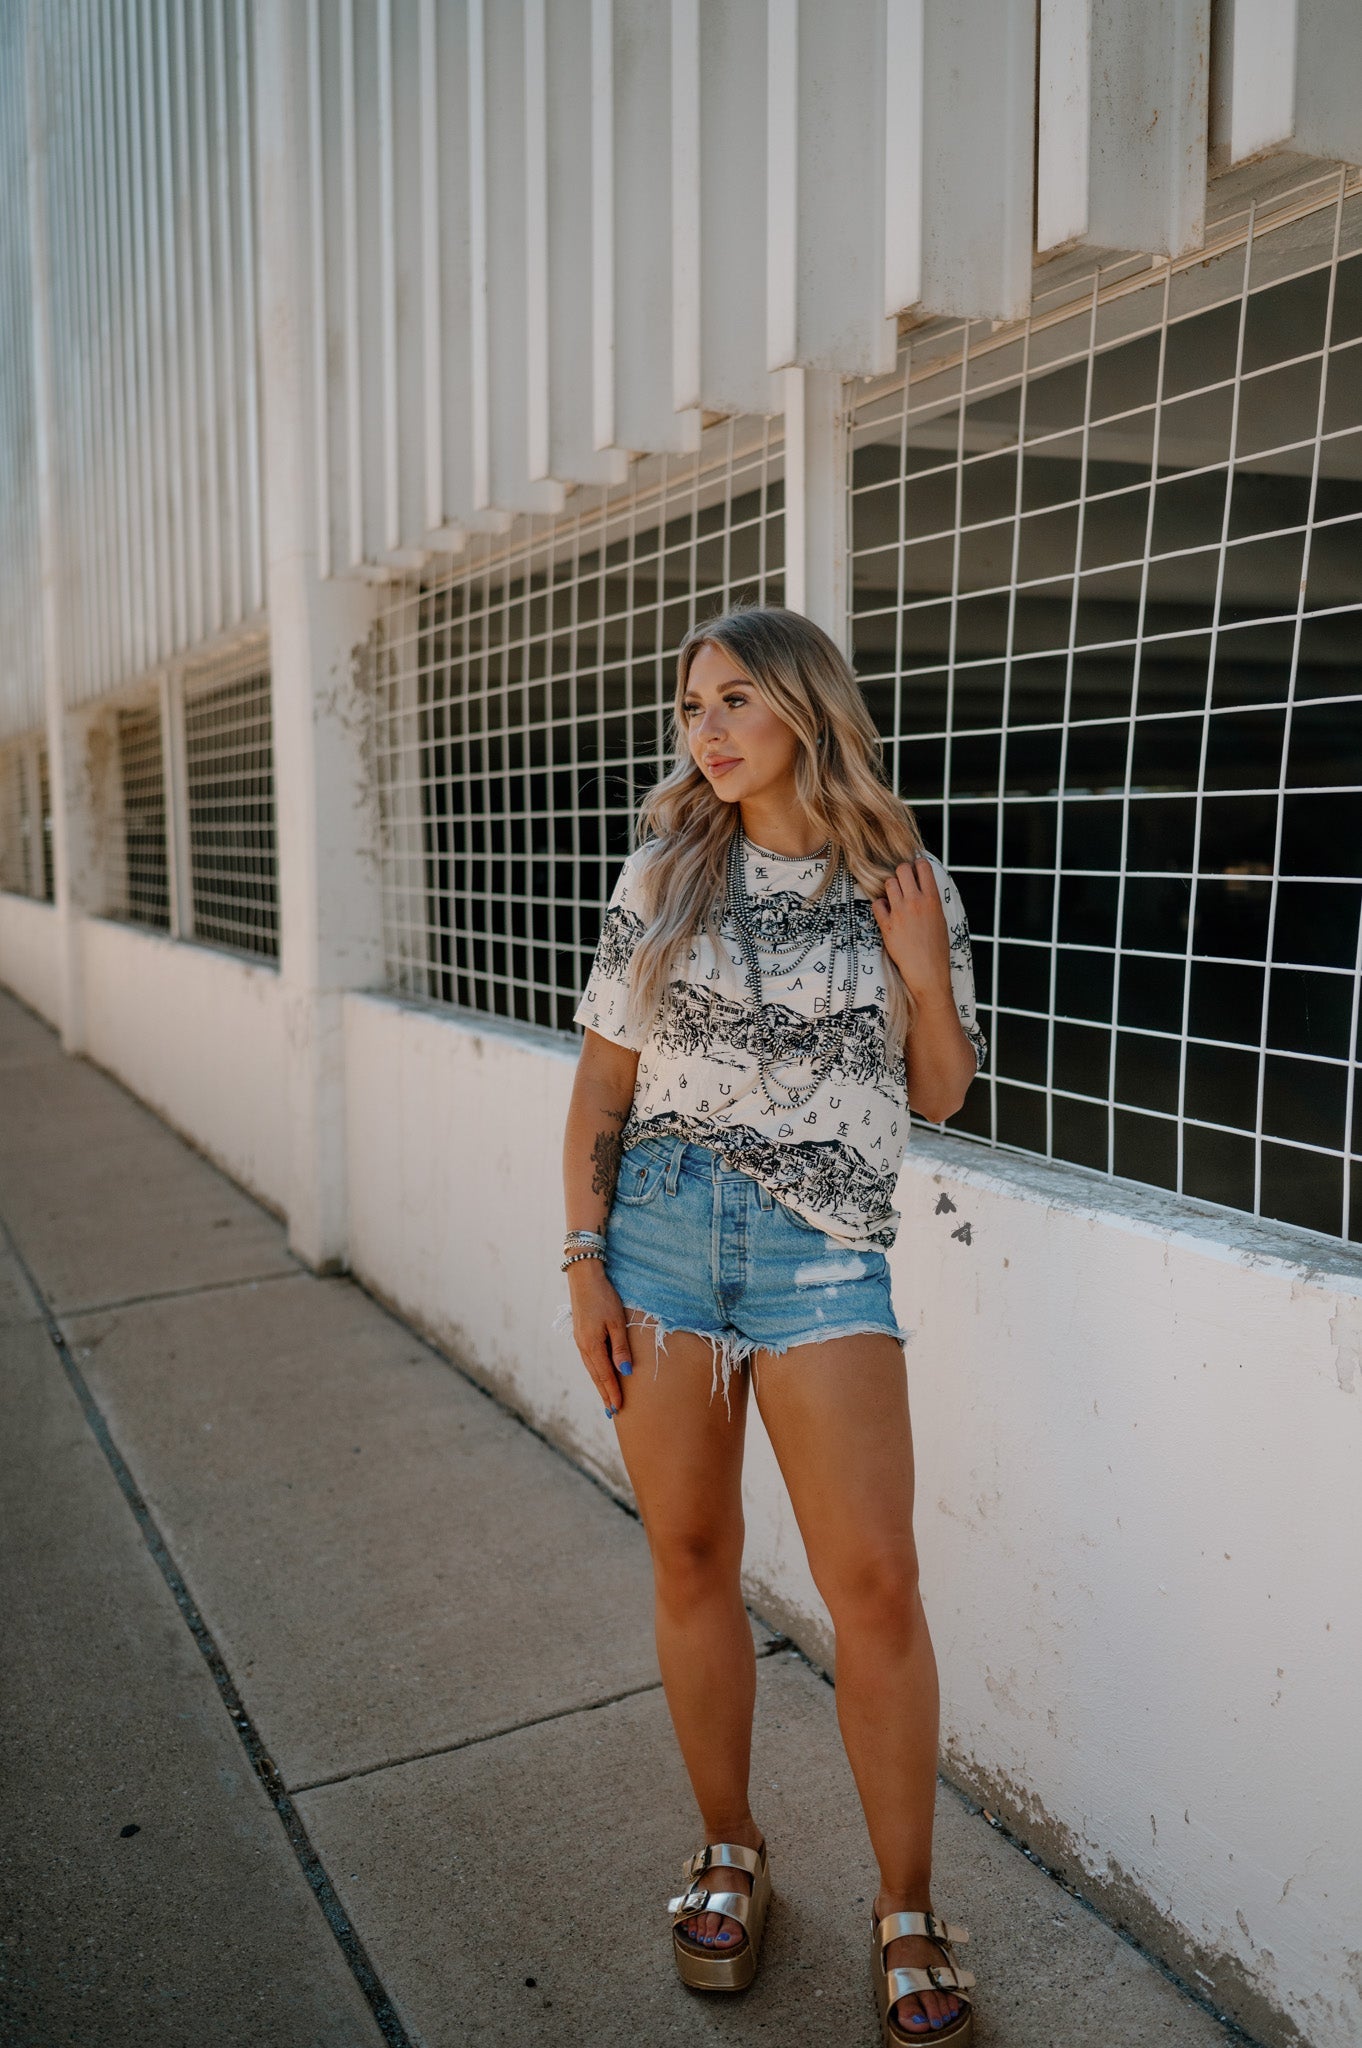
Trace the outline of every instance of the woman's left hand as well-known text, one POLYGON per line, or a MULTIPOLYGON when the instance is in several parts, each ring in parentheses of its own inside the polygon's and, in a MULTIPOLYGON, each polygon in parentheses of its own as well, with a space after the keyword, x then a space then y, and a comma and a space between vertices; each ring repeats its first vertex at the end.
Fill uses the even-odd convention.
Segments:
POLYGON ((911 995, 919 1003, 953 1002, 950 973, 950 946, 945 917, 933 871, 925 855, 901 864, 886 879, 884 896, 871 902, 886 951, 911 995))

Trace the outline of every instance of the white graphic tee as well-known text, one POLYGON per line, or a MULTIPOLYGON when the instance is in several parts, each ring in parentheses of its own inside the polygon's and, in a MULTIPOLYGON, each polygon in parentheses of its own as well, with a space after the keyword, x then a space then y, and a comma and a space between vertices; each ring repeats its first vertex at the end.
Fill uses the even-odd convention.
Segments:
MULTIPOLYGON (((903 1047, 886 1043, 886 957, 868 896, 856 885, 852 912, 858 959, 855 1008, 847 1021, 839 1054, 817 1094, 798 1109, 772 1107, 760 1078, 754 1021, 739 938, 726 917, 717 942, 703 930, 684 953, 647 1035, 641 1038, 627 1025, 628 967, 645 925, 638 908, 640 867, 651 851, 646 845, 628 858, 610 900, 590 977, 574 1021, 640 1054, 633 1103, 621 1138, 625 1150, 647 1137, 675 1137, 716 1150, 726 1165, 754 1178, 785 1206, 839 1242, 890 1248, 900 1219, 892 1200, 910 1129, 903 1047)), ((830 942, 824 940, 801 963, 767 972, 768 954, 761 950, 773 1079, 791 1089, 811 1079, 821 1051, 843 1028, 836 994, 831 1022, 825 1011, 830 942)), ((779 943, 824 874, 824 858, 776 856, 747 841, 744 848, 746 889, 759 936, 779 943)), ((976 1020, 970 940, 963 907, 946 870, 929 854, 949 933, 951 980, 961 1022, 981 1065, 987 1046, 976 1020)), ((833 980, 843 1002, 851 981, 848 964, 833 980)))

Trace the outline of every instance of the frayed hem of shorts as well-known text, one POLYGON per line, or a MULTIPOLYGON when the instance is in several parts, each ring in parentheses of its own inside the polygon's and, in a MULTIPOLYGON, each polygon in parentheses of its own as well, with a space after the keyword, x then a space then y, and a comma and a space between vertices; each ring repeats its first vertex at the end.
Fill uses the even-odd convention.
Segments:
MULTIPOLYGON (((887 1329, 882 1323, 862 1322, 828 1328, 822 1327, 795 1336, 781 1343, 759 1342, 732 1332, 712 1332, 667 1325, 652 1311, 637 1304, 625 1303, 627 1327, 648 1326, 656 1338, 655 1378, 659 1370, 669 1337, 678 1334, 693 1336, 710 1345, 712 1361, 711 1402, 722 1385, 726 1410, 731 1418, 730 1380, 749 1360, 753 1360, 753 1381, 756 1386, 755 1354, 760 1351, 776 1357, 804 1345, 864 1334, 883 1334, 906 1346, 915 1333, 905 1328, 887 1329)), ((572 1332, 572 1313, 570 1305, 563 1305, 553 1320, 554 1331, 572 1332)))
MULTIPOLYGON (((730 1382, 733 1376, 756 1350, 766 1348, 735 1333, 702 1331, 667 1325, 655 1313, 639 1304, 623 1302, 626 1312, 626 1326, 630 1328, 647 1326, 653 1333, 656 1343, 655 1378, 658 1374, 668 1339, 675 1334, 694 1336, 710 1344, 712 1357, 711 1402, 721 1385, 727 1412, 731 1418, 730 1382)), ((556 1314, 553 1324, 554 1331, 573 1332, 571 1305, 564 1305, 556 1314)))
POLYGON ((879 1322, 861 1322, 829 1328, 820 1326, 792 1338, 781 1344, 766 1344, 756 1347, 778 1356, 800 1346, 858 1335, 884 1335, 903 1345, 913 1340, 914 1331, 902 1328, 889 1328, 879 1322))

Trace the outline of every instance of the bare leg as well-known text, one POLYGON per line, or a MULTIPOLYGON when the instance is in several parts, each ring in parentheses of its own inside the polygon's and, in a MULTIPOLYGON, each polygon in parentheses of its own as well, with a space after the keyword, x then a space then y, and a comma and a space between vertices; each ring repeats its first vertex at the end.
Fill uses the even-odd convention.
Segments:
MULTIPOLYGON (((832 1616, 836 1633, 836 1697, 839 1722, 881 1874, 875 1913, 931 1909, 930 1882, 939 1728, 938 1673, 918 1587, 917 1556, 912 1532, 913 1464, 905 1363, 900 1345, 889 1336, 865 1335, 798 1347, 781 1356, 758 1354, 758 1401, 793 1504, 814 1577, 832 1616)), ((930 2038, 931 2022, 950 2019, 960 2008, 955 1993, 930 1991, 905 1997, 894 2008, 899 2026, 930 2038)), ((890 1943, 889 1966, 941 1965, 942 1952, 923 1936, 908 1936, 890 1943)))
MULTIPOLYGON (((660 1669, 669 1711, 709 1842, 723 1840, 758 1848, 763 1838, 751 1815, 748 1797, 752 1721, 755 1698, 755 1651, 739 1585, 743 1536, 741 1474, 747 1399, 747 1377, 735 1376, 730 1384, 731 1418, 720 1393, 711 1400, 711 1349, 707 1342, 678 1332, 669 1336, 655 1376, 656 1339, 650 1326, 631 1329, 632 1376, 627 1379, 616 1431, 650 1546, 654 1576, 656 1637, 660 1669)), ((688 1931, 713 1938, 717 1953, 741 1939, 741 1926, 729 1917, 709 1912, 681 1924, 688 1931)), ((713 1888, 750 1892, 750 1879, 741 1871, 725 1869, 713 1888)))

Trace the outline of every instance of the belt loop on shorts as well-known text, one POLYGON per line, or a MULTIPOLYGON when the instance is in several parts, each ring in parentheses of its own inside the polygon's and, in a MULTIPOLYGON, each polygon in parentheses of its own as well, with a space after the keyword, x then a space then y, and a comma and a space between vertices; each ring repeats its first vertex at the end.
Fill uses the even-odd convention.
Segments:
POLYGON ((759 1209, 768 1212, 773 1209, 774 1203, 770 1190, 760 1181, 754 1183, 756 1189, 759 1209))
POLYGON ((667 1195, 675 1197, 678 1192, 681 1169, 686 1149, 686 1141, 677 1139, 673 1141, 671 1155, 668 1163, 664 1180, 664 1187, 667 1195))

